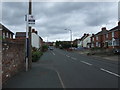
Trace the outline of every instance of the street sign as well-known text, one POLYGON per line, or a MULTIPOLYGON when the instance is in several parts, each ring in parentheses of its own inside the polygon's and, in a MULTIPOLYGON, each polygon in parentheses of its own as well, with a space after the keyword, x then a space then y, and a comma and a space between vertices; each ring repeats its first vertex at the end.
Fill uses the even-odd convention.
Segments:
POLYGON ((35 25, 35 20, 33 15, 27 15, 25 19, 26 22, 27 20, 28 26, 32 26, 35 25))

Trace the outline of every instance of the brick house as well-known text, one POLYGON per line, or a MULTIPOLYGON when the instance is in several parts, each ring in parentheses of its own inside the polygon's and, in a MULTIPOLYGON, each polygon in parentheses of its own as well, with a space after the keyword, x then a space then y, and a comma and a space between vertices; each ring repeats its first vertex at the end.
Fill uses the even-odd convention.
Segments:
POLYGON ((101 28, 101 31, 96 34, 92 34, 91 39, 91 47, 97 47, 104 48, 108 47, 108 42, 107 37, 108 39, 108 32, 110 31, 106 30, 106 27, 101 28))
POLYGON ((108 35, 108 39, 107 37, 108 43, 108 48, 112 49, 115 48, 120 48, 120 21, 119 21, 117 26, 109 30, 108 35))
POLYGON ((10 39, 14 39, 13 38, 14 33, 4 26, 5 25, 0 24, 0 28, 1 28, 0 32, 2 36, 2 40, 10 39))

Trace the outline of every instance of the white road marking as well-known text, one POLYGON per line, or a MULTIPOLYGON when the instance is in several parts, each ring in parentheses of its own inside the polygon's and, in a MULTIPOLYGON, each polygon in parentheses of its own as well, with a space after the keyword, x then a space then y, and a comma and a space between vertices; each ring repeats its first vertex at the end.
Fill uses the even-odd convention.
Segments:
POLYGON ((78 60, 76 58, 72 57, 71 58, 71 59, 76 60, 78 60))
POLYGON ((83 63, 91 66, 92 64, 89 63, 84 61, 80 61, 83 63))
POLYGON ((55 70, 59 78, 61 84, 64 89, 65 87, 65 86, 59 73, 57 70, 55 70))
POLYGON ((71 57, 67 55, 65 55, 68 57, 71 57))
POLYGON ((106 69, 100 68, 100 70, 104 71, 110 74, 114 75, 118 77, 120 77, 120 75, 117 74, 107 70, 106 69))
POLYGON ((55 54, 55 53, 51 51, 54 56, 55 54))

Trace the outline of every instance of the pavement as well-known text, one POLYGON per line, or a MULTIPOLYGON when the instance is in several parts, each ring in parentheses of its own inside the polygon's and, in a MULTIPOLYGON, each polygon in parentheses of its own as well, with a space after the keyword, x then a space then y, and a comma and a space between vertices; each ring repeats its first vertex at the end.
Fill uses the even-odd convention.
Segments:
MULTIPOLYGON (((101 54, 96 54, 98 55, 94 54, 96 55, 90 55, 88 56, 99 58, 107 60, 110 60, 118 62, 120 59, 119 60, 120 56, 120 55, 109 55, 103 54, 105 55, 101 54)), ((75 51, 73 51, 83 55, 87 55, 87 52, 75 51)))
POLYGON ((118 71, 118 63, 111 60, 107 60, 99 58, 83 55, 73 52, 68 52, 63 50, 57 49, 53 49, 55 50, 49 50, 46 52, 44 54, 37 63, 33 63, 33 66, 31 70, 27 72, 21 72, 9 80, 3 87, 4 88, 64 88, 62 89, 71 88, 118 88, 118 80, 120 76, 120 74, 118 71))
POLYGON ((32 65, 32 69, 27 72, 23 71, 25 72, 21 72, 17 74, 17 75, 13 77, 4 85, 3 84, 3 88, 62 88, 62 86, 59 79, 57 72, 53 71, 53 70, 42 67, 38 64, 37 63, 33 63, 32 65))

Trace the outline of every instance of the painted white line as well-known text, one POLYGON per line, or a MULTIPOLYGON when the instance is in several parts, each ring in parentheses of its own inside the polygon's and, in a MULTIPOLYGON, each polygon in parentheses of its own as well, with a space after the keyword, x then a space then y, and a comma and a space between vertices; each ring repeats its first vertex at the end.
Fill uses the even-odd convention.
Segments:
POLYGON ((61 84, 64 89, 65 87, 65 86, 60 75, 57 70, 55 70, 57 74, 61 84))
POLYGON ((71 57, 67 55, 65 55, 68 57, 71 57))
POLYGON ((53 55, 56 55, 54 54, 56 53, 52 52, 53 55))
POLYGON ((71 58, 71 59, 76 60, 78 60, 76 58, 72 57, 71 58))
POLYGON ((104 71, 110 74, 114 75, 118 77, 120 77, 120 75, 117 74, 107 70, 106 69, 100 68, 100 70, 104 71))
POLYGON ((89 63, 84 61, 80 61, 83 63, 91 66, 92 64, 89 63))

